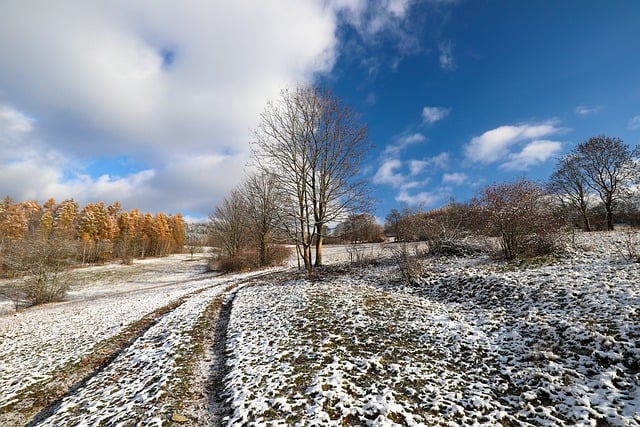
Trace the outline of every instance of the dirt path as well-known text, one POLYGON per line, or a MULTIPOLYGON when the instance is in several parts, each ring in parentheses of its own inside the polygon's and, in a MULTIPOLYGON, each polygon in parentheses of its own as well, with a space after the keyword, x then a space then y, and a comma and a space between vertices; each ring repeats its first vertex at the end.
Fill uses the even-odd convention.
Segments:
POLYGON ((29 425, 52 426, 97 425, 104 424, 137 425, 159 425, 171 417, 171 408, 163 408, 162 402, 165 395, 176 391, 182 378, 181 373, 182 366, 192 351, 191 332, 198 318, 210 302, 225 290, 225 286, 214 286, 192 296, 179 306, 165 315, 127 348, 113 361, 38 417, 29 425))

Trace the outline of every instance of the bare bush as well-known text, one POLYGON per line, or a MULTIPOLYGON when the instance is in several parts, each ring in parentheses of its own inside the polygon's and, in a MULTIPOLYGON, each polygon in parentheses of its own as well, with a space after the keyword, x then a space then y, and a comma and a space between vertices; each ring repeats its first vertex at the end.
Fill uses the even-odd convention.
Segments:
POLYGON ((74 252, 74 248, 70 241, 63 239, 46 239, 35 236, 29 236, 21 241, 11 242, 5 253, 5 265, 16 274, 25 276, 25 286, 22 294, 29 305, 35 305, 57 301, 64 299, 69 285, 65 280, 64 276, 74 252))
POLYGON ((264 260, 256 248, 248 247, 238 251, 234 256, 227 253, 220 253, 212 255, 209 265, 209 269, 213 271, 219 271, 223 273, 230 273, 248 271, 264 267, 281 265, 292 256, 292 249, 283 245, 269 245, 266 252, 268 257, 264 260))
POLYGON ((640 262, 640 237, 638 236, 638 232, 629 230, 625 232, 624 239, 617 244, 618 250, 623 256, 635 262, 640 262))
POLYGON ((479 198, 475 200, 477 216, 483 219, 479 223, 480 231, 498 238, 505 259, 510 260, 522 257, 531 257, 553 253, 564 240, 562 231, 563 223, 562 219, 556 216, 554 210, 550 208, 549 196, 539 185, 523 179, 512 183, 504 183, 491 185, 481 190, 479 198))
POLYGON ((273 266, 282 265, 293 256, 293 249, 285 245, 269 245, 267 252, 267 256, 265 260, 266 263, 264 265, 261 261, 259 266, 273 266))
POLYGON ((378 258, 373 254, 371 249, 367 245, 355 244, 348 245, 346 248, 347 253, 349 254, 350 264, 360 266, 364 266, 373 264, 377 262, 378 258))
POLYGON ((391 249, 392 258, 398 267, 399 269, 401 280, 405 283, 411 285, 418 284, 423 274, 423 267, 418 255, 418 250, 417 245, 413 245, 413 252, 410 248, 410 244, 403 242, 402 243, 394 244, 390 247, 391 249))

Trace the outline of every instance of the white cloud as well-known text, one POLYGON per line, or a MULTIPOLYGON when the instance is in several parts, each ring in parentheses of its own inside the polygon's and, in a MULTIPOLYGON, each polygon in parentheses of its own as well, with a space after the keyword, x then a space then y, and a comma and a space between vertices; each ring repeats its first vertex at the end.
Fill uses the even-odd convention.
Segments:
POLYGON ((450 156, 448 152, 443 152, 431 158, 430 159, 431 164, 436 167, 439 168, 443 169, 448 167, 450 159, 450 156))
POLYGON ((455 63, 453 55, 453 48, 451 42, 443 42, 439 44, 439 60, 441 68, 445 70, 451 70, 455 68, 455 63))
POLYGON ((427 207, 435 205, 440 199, 441 201, 441 196, 435 193, 427 192, 421 192, 414 194, 410 194, 406 191, 401 191, 395 198, 396 201, 408 205, 406 206, 414 207, 418 206, 423 207, 427 207))
POLYGON ((415 1, 411 0, 389 0, 372 2, 365 0, 329 0, 327 3, 334 12, 339 15, 356 30, 367 44, 376 44, 376 38, 380 33, 385 32, 389 33, 400 39, 407 38, 411 36, 404 31, 402 27, 408 12, 411 6, 415 1))
POLYGON ((426 160, 410 160, 409 163, 410 175, 414 176, 419 174, 425 170, 431 163, 430 161, 426 160))
MULTIPOLYGON (((146 210, 145 203, 158 209, 212 209, 212 204, 239 181, 248 158, 249 129, 254 128, 267 100, 276 98, 283 87, 311 81, 317 74, 331 71, 338 52, 338 12, 323 1, 302 2, 291 0, 269 3, 244 0, 229 2, 178 2, 159 0, 93 2, 64 0, 55 3, 26 0, 17 2, 0 2, 0 89, 0 168, 2 193, 19 198, 32 194, 41 197, 115 197, 146 210), (129 157, 147 171, 154 171, 153 177, 138 170, 124 177, 103 176, 81 166, 101 156, 129 157), (57 162, 49 162, 50 153, 57 153, 57 162), (209 161, 224 156, 224 162, 209 161)), ((391 2, 386 9, 391 17, 403 14, 403 2, 391 2)))
POLYGON ((443 177, 442 178, 442 183, 445 184, 462 185, 467 181, 468 177, 466 174, 457 172, 458 173, 444 173, 443 177))
POLYGON ((430 158, 420 159, 412 159, 404 161, 396 157, 384 158, 372 181, 377 184, 389 184, 396 188, 400 188, 407 189, 415 186, 424 184, 424 182, 420 182, 410 179, 435 169, 445 169, 448 165, 449 155, 446 151, 430 158))
POLYGON ((422 111, 422 115, 423 121, 429 124, 432 124, 445 118, 450 112, 449 108, 425 106, 422 111))
POLYGON ((557 127, 554 121, 537 124, 533 124, 527 123, 515 126, 509 125, 500 127, 487 131, 481 135, 473 138, 465 147, 465 153, 466 157, 469 161, 487 164, 494 163, 508 156, 513 148, 524 141, 542 138, 557 134, 563 133, 565 129, 557 127))
POLYGON ((396 138, 394 142, 385 148, 385 155, 396 155, 408 146, 426 141, 426 137, 420 133, 415 133, 411 134, 403 135, 396 138))
MULTIPOLYGON (((416 48, 419 37, 411 30, 410 11, 416 0, 384 0, 376 3, 363 0, 334 0, 259 2, 241 0, 230 2, 177 2, 165 0, 90 2, 79 0, 42 1, 26 0, 0 3, 0 135, 0 192, 16 197, 67 198, 119 199, 124 205, 149 210, 196 210, 205 214, 241 180, 249 154, 250 129, 255 127, 267 100, 278 98, 281 88, 312 81, 320 74, 330 72, 344 45, 340 39, 342 25, 351 25, 370 49, 381 40, 395 44, 394 56, 401 57, 416 48), (102 157, 127 157, 140 166, 137 170, 117 176, 82 166, 102 157)), ((408 145, 427 140, 418 133, 401 138, 389 150, 396 153, 408 145)), ((382 169, 378 179, 400 180, 392 174, 385 177, 382 169)))
POLYGON ((575 113, 583 116, 595 114, 601 111, 603 107, 599 106, 591 107, 583 106, 579 106, 575 108, 575 113))
POLYGON ((636 129, 640 129, 640 115, 637 115, 629 120, 628 126, 629 128, 634 130, 636 129))
POLYGON ((405 182, 405 177, 397 171, 402 168, 402 161, 398 159, 392 158, 384 161, 378 170, 373 178, 373 182, 377 184, 389 184, 395 187, 401 186, 405 182))
POLYGON ((509 161, 500 165, 500 169, 515 170, 526 170, 533 166, 540 164, 546 161, 561 150, 562 146, 561 142, 546 140, 537 140, 530 142, 520 151, 516 153, 510 153, 508 157, 509 161))
POLYGON ((8 105, 0 105, 0 141, 7 139, 11 136, 15 136, 30 133, 33 129, 33 124, 34 120, 21 112, 8 105))

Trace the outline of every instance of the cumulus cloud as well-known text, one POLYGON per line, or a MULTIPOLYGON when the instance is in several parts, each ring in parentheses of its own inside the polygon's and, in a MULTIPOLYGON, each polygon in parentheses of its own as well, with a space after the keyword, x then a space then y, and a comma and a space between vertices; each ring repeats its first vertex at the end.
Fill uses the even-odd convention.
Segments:
MULTIPOLYGON (((205 214, 243 177, 242 171, 248 159, 249 129, 254 128, 267 100, 276 98, 283 87, 310 82, 319 74, 330 72, 341 47, 338 30, 344 24, 352 26, 367 43, 384 33, 392 34, 402 51, 411 34, 403 27, 413 0, 389 0, 373 3, 360 0, 255 2, 246 0, 230 2, 115 1, 95 2, 64 0, 55 3, 26 0, 17 2, 0 2, 0 89, 0 176, 0 191, 15 197, 119 199, 125 206, 169 210, 192 209, 205 214), (101 156, 130 158, 141 167, 122 176, 93 172, 84 165, 101 156)), ((419 142, 420 135, 413 135, 398 144, 419 142)))
POLYGON ((30 133, 33 129, 34 119, 8 105, 0 105, 0 141, 5 141, 16 136, 18 136, 30 133))
POLYGON ((332 9, 355 29, 367 45, 374 45, 378 40, 378 36, 383 32, 398 39, 404 44, 408 46, 414 43, 414 37, 404 27, 408 13, 415 0, 388 0, 378 1, 354 0, 329 0, 328 5, 332 9))
POLYGON ((373 182, 377 184, 388 184, 397 187, 401 186, 405 182, 405 178, 399 171, 402 167, 402 161, 396 158, 388 159, 383 161, 373 178, 373 182))
POLYGON ((440 194, 429 192, 420 192, 413 194, 403 190, 395 198, 395 200, 408 206, 413 207, 419 206, 424 207, 431 206, 437 203, 441 198, 440 194))
POLYGON ((422 111, 422 118, 425 123, 432 124, 445 118, 450 112, 449 108, 425 106, 422 111))
POLYGON ((634 130, 636 129, 640 129, 640 115, 637 115, 630 119, 628 125, 629 128, 634 130))
POLYGON ((524 143, 565 132, 565 129, 558 127, 556 122, 552 121, 539 124, 528 123, 517 125, 509 125, 503 126, 487 131, 481 135, 473 138, 464 148, 466 158, 470 161, 486 164, 494 163, 513 155, 513 149, 524 143))
POLYGON ((562 146, 561 142, 546 140, 536 140, 526 144, 521 151, 514 153, 510 153, 508 157, 509 161, 501 164, 500 168, 508 170, 526 170, 533 166, 543 163, 561 150, 562 146))
POLYGON ((408 134, 397 137, 393 143, 388 145, 385 149, 385 155, 391 155, 395 156, 397 155, 408 146, 426 141, 426 137, 420 133, 415 133, 411 134, 408 134))

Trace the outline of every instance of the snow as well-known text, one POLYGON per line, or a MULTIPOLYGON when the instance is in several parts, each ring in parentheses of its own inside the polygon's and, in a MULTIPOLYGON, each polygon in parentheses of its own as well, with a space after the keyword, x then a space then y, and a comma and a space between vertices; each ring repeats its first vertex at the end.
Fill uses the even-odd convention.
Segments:
POLYGON ((560 262, 538 267, 516 268, 484 258, 441 258, 426 260, 429 273, 420 286, 408 287, 393 278, 398 276, 394 266, 370 267, 312 282, 300 279, 239 290, 229 324, 227 398, 232 411, 227 420, 229 425, 243 425, 251 421, 289 425, 512 425, 640 425, 640 264, 621 260, 615 246, 617 235, 596 235, 610 246, 589 242, 596 250, 578 249, 560 262))
MULTIPOLYGON (((410 286, 402 284, 397 267, 387 261, 360 267, 336 266, 308 281, 300 274, 261 276, 257 273, 219 277, 203 274, 204 258, 185 263, 185 255, 124 266, 93 267, 76 272, 70 300, 0 316, 0 421, 12 425, 1 413, 24 396, 25 390, 47 384, 60 370, 91 352, 99 342, 110 339, 147 314, 176 301, 182 301, 131 343, 115 358, 74 389, 32 425, 167 425, 173 412, 170 393, 184 377, 185 355, 193 354, 193 329, 212 300, 224 297, 231 303, 224 352, 214 355, 206 351, 193 374, 205 379, 194 392, 207 398, 213 359, 224 364, 223 396, 223 425, 377 426, 538 425, 640 425, 640 264, 625 260, 620 250, 626 237, 618 232, 576 236, 577 244, 564 258, 520 265, 494 261, 489 256, 426 258, 422 283, 410 286)), ((353 260, 354 248, 326 246, 325 261, 334 263, 353 260)), ((214 417, 193 417, 196 402, 184 401, 184 412, 192 425, 208 425, 214 417)), ((358 259, 385 256, 386 247, 372 244, 359 252, 358 259)))
MULTIPOLYGON (((173 285, 158 287, 157 282, 147 282, 146 277, 138 277, 139 282, 124 284, 114 289, 104 284, 100 286, 93 285, 71 293, 71 301, 39 307, 19 312, 14 315, 0 317, 0 388, 3 392, 0 396, 0 407, 10 404, 18 392, 31 385, 50 378, 55 370, 69 363, 76 362, 100 341, 114 336, 131 323, 151 312, 187 294, 211 286, 211 282, 197 281, 179 282, 185 278, 185 274, 165 274, 160 280, 173 285), (94 301, 88 307, 86 298, 94 298, 104 296, 94 301), (78 298, 81 293, 85 295, 85 299, 78 298)), ((101 270, 114 268, 108 265, 101 270)))
POLYGON ((162 319, 122 353, 105 369, 89 380, 83 388, 83 393, 65 398, 56 411, 37 425, 46 426, 74 426, 80 418, 86 425, 100 425, 106 423, 113 425, 124 425, 140 423, 147 425, 162 425, 162 408, 155 405, 176 374, 179 367, 174 356, 190 344, 188 330, 192 328, 200 313, 213 298, 223 292, 224 288, 217 286, 206 290, 190 299, 162 319))
MULTIPOLYGON (((186 302, 163 318, 103 372, 113 372, 112 377, 124 381, 105 388, 105 382, 92 382, 88 385, 100 391, 99 395, 88 393, 86 387, 82 389, 83 396, 91 396, 90 402, 82 399, 74 403, 63 403, 61 419, 65 420, 71 410, 76 416, 79 404, 87 414, 93 414, 90 419, 113 418, 120 411, 130 414, 132 407, 154 401, 171 374, 172 358, 179 349, 185 345, 181 334, 188 330, 205 306, 229 284, 256 274, 248 273, 231 277, 216 277, 210 274, 203 274, 206 258, 202 258, 185 266, 184 255, 161 260, 148 260, 135 267, 125 282, 110 276, 124 266, 91 267, 77 274, 83 277, 96 277, 96 272, 105 279, 85 285, 75 285, 69 301, 37 307, 0 317, 0 409, 18 402, 23 391, 46 384, 61 370, 88 354, 102 341, 114 337, 132 323, 157 309, 184 298, 186 302), (117 360, 123 360, 129 375, 120 375, 117 360), (113 404, 114 400, 128 404, 120 408, 113 404), (107 395, 111 399, 101 403, 107 395)), ((77 419, 67 423, 75 426, 77 419)), ((52 424, 63 425, 57 421, 52 424)))

